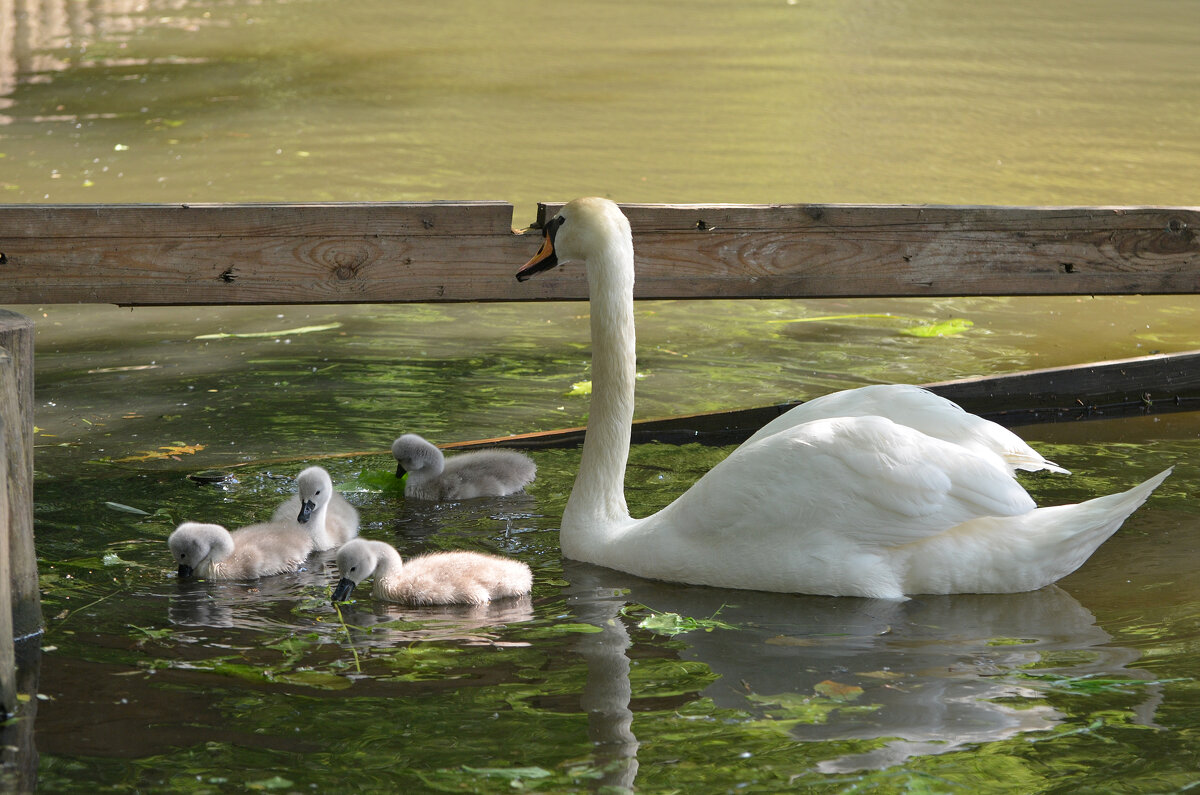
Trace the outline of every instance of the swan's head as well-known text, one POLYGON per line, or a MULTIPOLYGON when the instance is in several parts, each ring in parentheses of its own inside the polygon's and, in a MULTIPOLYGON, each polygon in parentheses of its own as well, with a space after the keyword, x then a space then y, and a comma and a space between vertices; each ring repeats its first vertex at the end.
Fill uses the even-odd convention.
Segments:
POLYGON ((301 507, 297 520, 301 523, 307 523, 314 512, 329 502, 332 497, 333 489, 331 478, 327 471, 320 467, 311 467, 302 471, 297 478, 297 484, 301 507))
POLYGON ((168 538, 168 545, 178 568, 178 577, 187 578, 196 575, 198 571, 203 575, 213 563, 221 561, 233 552, 234 545, 230 533, 220 525, 191 522, 184 522, 176 528, 168 538))
POLYGON ((379 561, 378 556, 372 548, 372 542, 364 539, 353 539, 340 547, 336 554, 336 562, 340 578, 333 592, 331 601, 336 603, 346 601, 353 589, 365 579, 373 575, 379 561))
POLYGON ((395 440, 392 446, 392 455, 397 461, 396 477, 403 477, 407 471, 417 477, 432 477, 441 473, 444 467, 444 456, 437 447, 417 434, 404 434, 395 440))
POLYGON ((517 272, 517 279, 522 282, 537 274, 556 267, 561 261, 571 260, 588 261, 600 254, 607 253, 615 246, 627 246, 632 251, 632 240, 628 221, 614 201, 596 197, 586 197, 569 202, 545 225, 543 243, 536 255, 517 272))

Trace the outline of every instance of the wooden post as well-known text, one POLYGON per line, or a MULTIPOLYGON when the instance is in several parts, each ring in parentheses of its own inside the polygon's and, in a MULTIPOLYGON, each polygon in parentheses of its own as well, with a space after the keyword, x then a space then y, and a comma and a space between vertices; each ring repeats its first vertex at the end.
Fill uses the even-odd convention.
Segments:
POLYGON ((11 596, 11 634, 20 639, 38 633, 43 629, 33 524, 33 384, 34 326, 32 320, 9 310, 0 309, 0 348, 6 351, 10 361, 10 367, 0 375, 0 415, 5 418, 4 436, 6 449, 8 510, 7 571, 11 596))
MULTIPOLYGON (((0 719, 6 719, 16 713, 16 669, 13 636, 11 593, 9 576, 9 545, 10 525, 7 494, 7 466, 5 429, 8 424, 4 416, 0 414, 0 719)), ((10 356, 0 348, 0 379, 12 378, 12 361, 10 356)))

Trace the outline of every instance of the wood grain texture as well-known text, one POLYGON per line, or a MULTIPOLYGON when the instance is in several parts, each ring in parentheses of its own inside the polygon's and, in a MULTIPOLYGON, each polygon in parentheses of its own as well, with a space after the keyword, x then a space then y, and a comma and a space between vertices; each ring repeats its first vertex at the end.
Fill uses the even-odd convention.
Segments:
MULTIPOLYGON (((512 275, 538 249, 537 229, 512 232, 512 207, 499 201, 423 204, 138 205, 88 206, 13 205, 0 207, 0 303, 98 302, 134 305, 181 304, 586 300, 583 269, 569 264, 519 285, 512 275)), ((1200 290, 1200 212, 1197 208, 1135 207, 1026 208, 841 205, 623 205, 636 235, 638 298, 720 298, 1189 293, 1200 290)), ((546 203, 538 208, 543 220, 561 205, 546 203)))

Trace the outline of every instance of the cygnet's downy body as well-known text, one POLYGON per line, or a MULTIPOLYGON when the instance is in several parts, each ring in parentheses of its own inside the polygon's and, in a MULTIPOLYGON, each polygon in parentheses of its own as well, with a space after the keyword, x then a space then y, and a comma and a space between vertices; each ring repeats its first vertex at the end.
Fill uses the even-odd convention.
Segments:
POLYGON ((231 532, 219 525, 184 521, 169 537, 168 544, 181 578, 193 577, 220 580, 247 579, 299 570, 313 548, 312 537, 295 523, 273 521, 248 526, 231 532))
POLYGON ((408 476, 405 486, 405 495, 411 498, 435 501, 469 499, 478 497, 503 496, 520 491, 536 477, 536 464, 525 454, 513 450, 493 449, 468 452, 446 458, 440 449, 417 434, 405 434, 396 439, 392 447, 392 455, 398 462, 397 477, 408 476))
POLYGON ((528 565, 516 560, 468 551, 437 552, 411 558, 405 563, 398 552, 387 543, 355 538, 337 551, 337 564, 341 578, 332 595, 333 602, 345 601, 356 586, 368 577, 374 577, 372 594, 377 599, 417 606, 457 604, 481 605, 499 599, 527 594, 531 591, 532 575, 528 565))
POLYGON ((321 551, 336 547, 357 536, 359 525, 358 511, 344 497, 335 491, 329 473, 321 467, 315 466, 303 470, 297 477, 297 494, 285 502, 276 509, 272 520, 298 522, 312 537, 314 550, 321 551))

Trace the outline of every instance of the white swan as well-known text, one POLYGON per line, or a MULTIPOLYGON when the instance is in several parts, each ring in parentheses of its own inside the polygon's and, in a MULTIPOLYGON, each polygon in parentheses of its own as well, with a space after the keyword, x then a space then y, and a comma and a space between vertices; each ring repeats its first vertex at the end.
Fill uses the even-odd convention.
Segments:
POLYGON ((378 599, 414 605, 483 604, 502 598, 522 595, 531 591, 532 575, 528 566, 521 561, 468 551, 435 552, 411 558, 404 563, 395 548, 384 542, 357 538, 338 549, 336 559, 341 578, 332 595, 332 602, 345 601, 354 588, 366 578, 374 576, 373 596, 378 599))
POLYGON ((335 492, 330 475, 322 467, 314 466, 301 471, 297 477, 297 493, 278 507, 272 517, 273 521, 288 521, 300 523, 313 538, 313 550, 322 551, 336 547, 357 536, 359 527, 359 516, 357 510, 342 495, 335 492))
POLYGON ((503 496, 520 491, 536 477, 536 465, 528 456, 515 450, 489 449, 458 454, 447 459, 439 448, 417 434, 404 434, 395 440, 392 446, 392 453, 397 462, 397 477, 409 474, 404 488, 406 497, 428 500, 457 500, 488 496, 503 496))
POLYGON ((254 578, 298 570, 313 549, 312 538, 293 521, 254 524, 231 532, 219 525, 193 522, 183 522, 168 537, 168 546, 177 565, 180 578, 196 577, 221 580, 254 578))
POLYGON ((663 511, 642 519, 630 518, 623 493, 635 391, 634 258, 629 223, 614 203, 597 197, 571 201, 546 225, 543 247, 516 275, 520 281, 557 265, 559 258, 585 261, 590 294, 593 397, 579 471, 562 519, 560 536, 563 555, 655 579, 734 588, 888 598, 920 593, 1015 592, 1040 588, 1075 570, 1169 474, 1170 469, 1128 491, 1067 506, 1038 508, 997 457, 935 437, 880 416, 827 417, 794 425, 742 445, 663 511))

